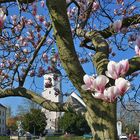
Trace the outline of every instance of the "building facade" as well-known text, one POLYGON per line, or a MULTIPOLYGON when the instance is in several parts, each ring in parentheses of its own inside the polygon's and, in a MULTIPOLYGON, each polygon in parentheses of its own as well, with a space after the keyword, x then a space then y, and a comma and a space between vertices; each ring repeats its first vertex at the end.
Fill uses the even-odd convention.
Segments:
POLYGON ((1 104, 0 105, 0 135, 5 135, 6 133, 6 107, 1 104))
MULTIPOLYGON (((61 102, 61 103, 63 102, 63 98, 62 94, 58 93, 61 91, 61 73, 57 70, 53 73, 49 73, 45 75, 44 76, 44 93, 43 91, 42 95, 44 98, 53 102, 61 102), (46 85, 45 87, 47 80, 48 82, 48 78, 51 82, 52 86, 46 88, 46 85)), ((49 134, 56 132, 59 130, 58 123, 59 116, 60 118, 62 114, 61 112, 57 112, 51 111, 44 109, 41 110, 45 113, 47 121, 46 130, 49 134)))

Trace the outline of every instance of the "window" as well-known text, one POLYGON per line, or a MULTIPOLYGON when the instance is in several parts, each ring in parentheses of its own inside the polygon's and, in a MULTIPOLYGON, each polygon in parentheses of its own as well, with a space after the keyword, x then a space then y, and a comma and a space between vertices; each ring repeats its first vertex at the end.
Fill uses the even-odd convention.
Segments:
POLYGON ((51 94, 51 91, 49 91, 49 94, 51 94))
POLYGON ((4 134, 4 127, 2 130, 4 134))
POLYGON ((4 120, 2 120, 2 124, 4 124, 4 120))

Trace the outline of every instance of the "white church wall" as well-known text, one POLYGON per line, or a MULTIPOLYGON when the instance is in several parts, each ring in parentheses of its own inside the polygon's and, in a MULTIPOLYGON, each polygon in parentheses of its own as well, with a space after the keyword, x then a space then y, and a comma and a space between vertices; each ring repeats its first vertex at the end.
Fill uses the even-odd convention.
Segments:
MULTIPOLYGON (((61 78, 60 74, 58 78, 57 76, 57 80, 54 80, 54 73, 50 73, 45 75, 44 76, 44 93, 43 91, 42 95, 45 99, 50 100, 54 102, 63 102, 63 96, 61 94, 56 96, 55 93, 54 87, 55 88, 56 88, 60 90, 61 92, 61 78), (51 78, 52 82, 52 87, 46 88, 45 86, 46 80, 49 78, 51 78)), ((55 133, 53 132, 58 131, 58 118, 62 116, 62 113, 60 112, 55 112, 44 109, 41 110, 45 113, 47 120, 46 119, 47 124, 46 129, 48 132, 49 133, 55 133)))

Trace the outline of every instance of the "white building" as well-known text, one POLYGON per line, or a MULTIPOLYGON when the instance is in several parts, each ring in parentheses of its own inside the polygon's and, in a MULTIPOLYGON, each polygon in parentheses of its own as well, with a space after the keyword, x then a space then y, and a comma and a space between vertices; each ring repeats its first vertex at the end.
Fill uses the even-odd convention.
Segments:
POLYGON ((2 135, 6 134, 6 107, 1 104, 0 105, 0 135, 2 135))
MULTIPOLYGON (((53 57, 52 56, 52 61, 51 63, 54 70, 53 71, 53 72, 48 73, 44 75, 44 93, 43 91, 42 96, 48 100, 52 101, 53 102, 61 102, 62 104, 63 100, 63 97, 61 93, 60 94, 61 90, 61 73, 56 67, 53 57), (46 83, 50 83, 49 82, 53 85, 49 87, 46 87, 46 83)), ((53 133, 59 130, 58 125, 58 118, 61 117, 62 112, 55 112, 44 109, 41 110, 45 113, 47 120, 46 119, 47 123, 46 129, 48 133, 53 133)))

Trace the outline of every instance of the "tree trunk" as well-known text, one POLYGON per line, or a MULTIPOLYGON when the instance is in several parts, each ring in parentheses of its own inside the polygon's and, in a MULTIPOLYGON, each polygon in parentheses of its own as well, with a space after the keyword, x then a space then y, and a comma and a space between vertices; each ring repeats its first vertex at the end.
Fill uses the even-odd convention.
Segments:
POLYGON ((91 140, 118 140, 117 136, 117 132, 116 123, 117 122, 116 115, 116 103, 106 103, 102 101, 98 100, 93 103, 95 104, 89 104, 87 107, 87 111, 85 115, 85 117, 91 129, 92 135, 93 135, 93 139, 91 140))

